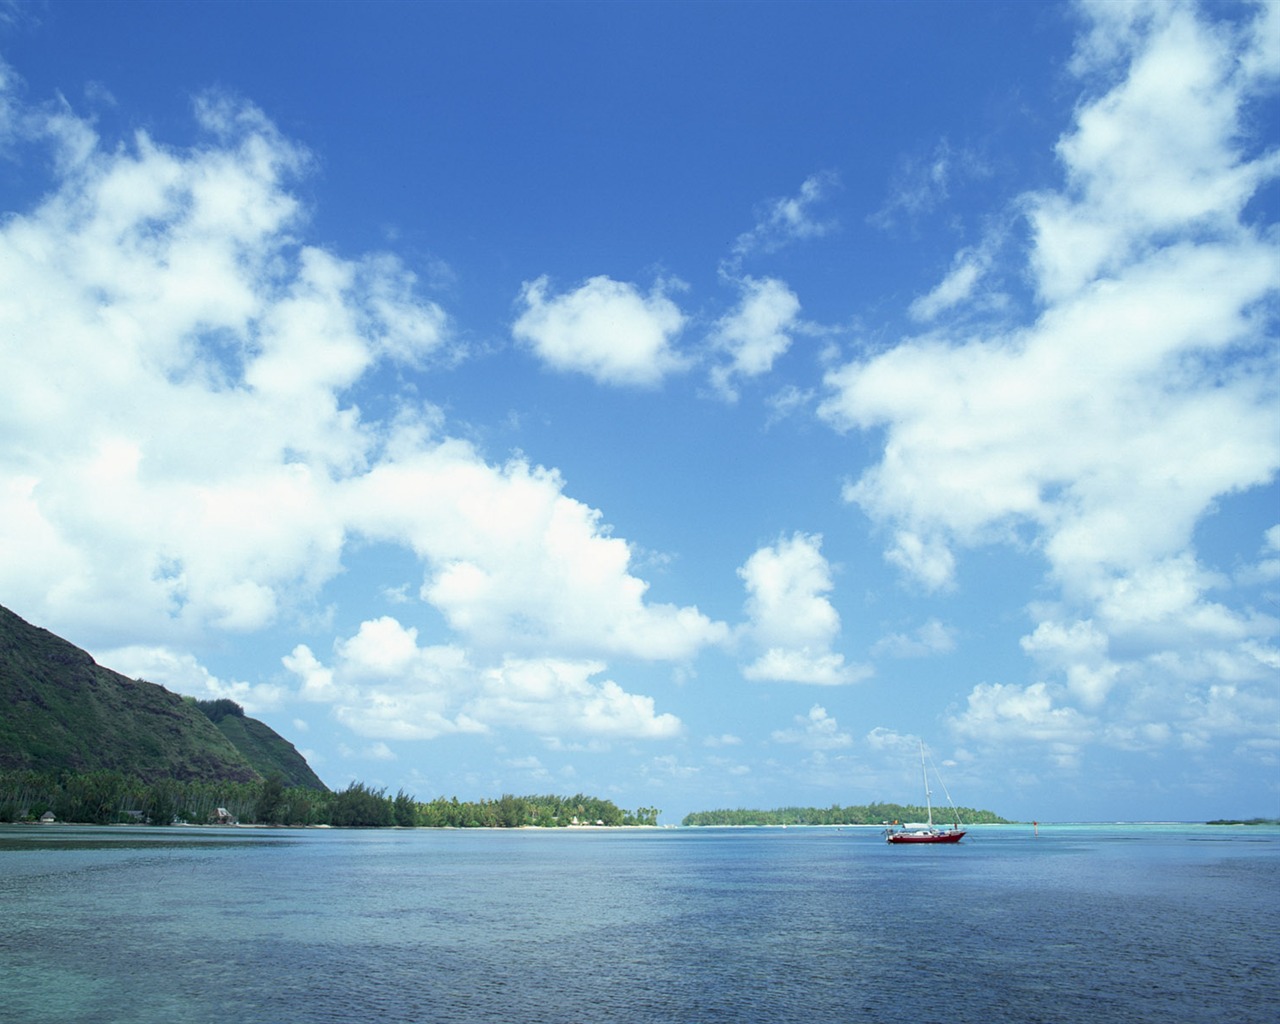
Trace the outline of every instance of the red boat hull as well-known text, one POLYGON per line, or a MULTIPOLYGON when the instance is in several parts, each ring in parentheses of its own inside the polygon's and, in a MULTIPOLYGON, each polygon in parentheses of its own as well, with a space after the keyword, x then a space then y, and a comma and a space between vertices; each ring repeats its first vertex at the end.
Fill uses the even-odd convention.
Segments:
POLYGON ((962 830, 950 830, 945 832, 919 833, 904 832, 890 833, 887 837, 887 842, 894 844, 917 844, 956 843, 967 833, 962 830))

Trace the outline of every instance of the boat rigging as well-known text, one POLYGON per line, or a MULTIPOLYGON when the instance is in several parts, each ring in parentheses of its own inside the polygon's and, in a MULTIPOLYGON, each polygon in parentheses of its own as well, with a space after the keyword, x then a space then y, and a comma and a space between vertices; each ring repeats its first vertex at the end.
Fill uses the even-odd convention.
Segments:
MULTIPOLYGON (((925 789, 927 812, 927 824, 923 826, 908 827, 895 824, 885 829, 886 841, 891 844, 956 843, 967 833, 959 826, 958 815, 948 793, 947 797, 953 813, 954 826, 950 828, 935 827, 933 820, 931 794, 925 760, 923 740, 920 744, 921 766, 925 789)), ((944 793, 946 788, 943 783, 944 793)))

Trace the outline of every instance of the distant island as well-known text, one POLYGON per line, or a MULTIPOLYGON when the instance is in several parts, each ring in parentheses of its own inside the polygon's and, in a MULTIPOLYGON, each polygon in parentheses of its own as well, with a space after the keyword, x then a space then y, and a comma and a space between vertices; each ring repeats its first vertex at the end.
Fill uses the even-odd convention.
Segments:
POLYGON ((1280 825, 1280 819, 1253 818, 1244 820, 1236 819, 1217 819, 1209 821, 1205 824, 1212 825, 1280 825))
MULTIPOLYGON (((696 812, 686 815, 681 824, 687 826, 851 825, 878 825, 893 821, 906 822, 925 821, 929 810, 922 805, 903 805, 895 803, 874 803, 844 807, 836 805, 828 808, 789 807, 770 810, 726 809, 696 812)), ((989 811, 960 807, 954 810, 961 824, 1008 824, 1013 823, 989 811)), ((950 808, 944 811, 933 808, 934 821, 952 821, 950 808)))

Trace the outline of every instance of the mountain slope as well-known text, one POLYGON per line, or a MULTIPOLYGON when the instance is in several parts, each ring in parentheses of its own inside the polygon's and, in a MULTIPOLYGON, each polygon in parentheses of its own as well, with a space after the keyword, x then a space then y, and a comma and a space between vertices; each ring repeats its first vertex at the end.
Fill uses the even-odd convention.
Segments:
MULTIPOLYGON (((284 752, 267 757, 261 750, 271 747, 270 738, 259 731, 250 758, 195 704, 153 683, 131 679, 97 664, 87 653, 50 632, 30 624, 6 608, 0 607, 0 769, 32 769, 44 772, 84 772, 108 768, 152 782, 162 779, 251 781, 262 777, 261 765, 290 761, 284 752)), ((261 723, 257 724, 301 760, 292 747, 261 723)), ((306 767, 317 788, 325 788, 306 767)), ((281 771, 289 780, 297 773, 281 771)))
POLYGON ((286 787, 298 786, 323 791, 327 788, 292 744, 264 723, 246 716, 239 705, 229 700, 197 701, 199 708, 262 776, 280 775, 286 787))

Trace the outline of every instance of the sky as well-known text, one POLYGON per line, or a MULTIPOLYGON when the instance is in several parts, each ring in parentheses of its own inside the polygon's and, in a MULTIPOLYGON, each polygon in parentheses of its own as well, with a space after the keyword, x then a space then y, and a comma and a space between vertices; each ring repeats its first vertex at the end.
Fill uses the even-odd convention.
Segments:
POLYGON ((675 823, 692 810, 922 801, 919 744, 925 743, 954 801, 1021 820, 1195 820, 1280 814, 1280 3, 141 4, 0 3, 0 605, 90 651, 101 664, 197 698, 229 697, 292 741, 331 788, 357 781, 420 797, 585 792, 675 823))

